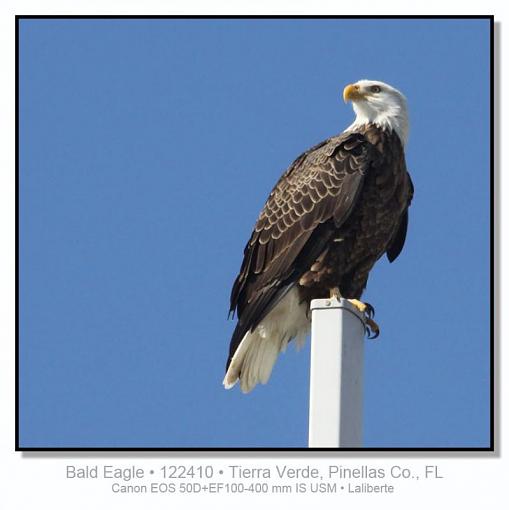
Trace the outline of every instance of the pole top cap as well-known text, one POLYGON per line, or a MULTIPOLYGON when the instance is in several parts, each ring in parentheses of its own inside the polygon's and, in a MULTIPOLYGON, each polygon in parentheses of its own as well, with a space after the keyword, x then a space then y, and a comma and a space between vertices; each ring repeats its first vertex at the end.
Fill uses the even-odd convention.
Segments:
POLYGON ((365 318, 363 314, 353 305, 346 299, 342 298, 338 299, 334 297, 333 298, 323 299, 315 299, 311 301, 310 307, 311 311, 317 310, 338 309, 345 309, 352 313, 357 317, 365 324, 365 318))

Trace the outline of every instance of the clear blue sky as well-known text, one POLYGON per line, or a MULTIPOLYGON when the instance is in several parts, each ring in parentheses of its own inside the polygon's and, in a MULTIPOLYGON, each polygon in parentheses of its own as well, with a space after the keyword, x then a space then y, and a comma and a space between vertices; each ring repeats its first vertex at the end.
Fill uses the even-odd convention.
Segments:
POLYGON ((353 111, 339 97, 345 84, 364 78, 382 80, 399 88, 407 96, 412 120, 406 160, 416 188, 405 249, 393 265, 381 259, 371 275, 364 298, 375 306, 382 336, 366 343, 364 443, 369 447, 463 447, 489 445, 489 22, 460 20, 22 20, 20 34, 20 440, 23 447, 305 447, 307 443, 309 344, 297 354, 292 346, 277 362, 270 383, 245 396, 236 388, 226 392, 221 384, 233 322, 227 320, 230 288, 240 266, 243 249, 259 211, 275 181, 297 155, 319 141, 342 130, 352 121, 353 111))

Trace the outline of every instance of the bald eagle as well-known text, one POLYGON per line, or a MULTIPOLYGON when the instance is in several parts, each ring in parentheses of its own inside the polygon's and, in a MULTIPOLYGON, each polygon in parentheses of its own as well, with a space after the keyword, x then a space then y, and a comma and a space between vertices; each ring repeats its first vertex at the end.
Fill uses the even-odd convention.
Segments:
POLYGON ((373 308, 360 300, 374 263, 385 254, 391 263, 401 252, 405 241, 408 221, 408 210, 413 194, 413 186, 405 164, 404 148, 408 133, 408 118, 406 100, 402 93, 384 82, 362 80, 344 87, 343 99, 352 103, 357 118, 343 133, 329 138, 301 154, 282 175, 267 199, 244 251, 244 258, 231 292, 230 314, 237 312, 238 322, 232 336, 223 384, 228 390, 239 380, 242 392, 248 393, 259 383, 265 384, 268 380, 279 352, 284 351, 289 341, 293 339, 301 346, 310 328, 309 304, 312 299, 334 297, 349 299, 365 316, 368 328, 375 337, 380 330, 372 318, 373 308))

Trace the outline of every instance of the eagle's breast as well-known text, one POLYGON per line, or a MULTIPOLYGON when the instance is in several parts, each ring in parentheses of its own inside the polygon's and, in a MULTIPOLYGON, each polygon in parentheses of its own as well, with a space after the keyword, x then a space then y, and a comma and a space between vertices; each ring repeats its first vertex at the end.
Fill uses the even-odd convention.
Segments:
POLYGON ((360 298, 366 285, 369 272, 375 263, 386 251, 397 232, 408 206, 409 192, 409 185, 402 144, 395 133, 381 129, 370 124, 360 132, 374 146, 379 156, 367 171, 358 200, 347 221, 334 231, 331 240, 317 259, 301 277, 299 283, 303 288, 301 294, 306 301, 319 294, 326 298, 330 288, 339 287, 341 294, 348 298, 360 298))

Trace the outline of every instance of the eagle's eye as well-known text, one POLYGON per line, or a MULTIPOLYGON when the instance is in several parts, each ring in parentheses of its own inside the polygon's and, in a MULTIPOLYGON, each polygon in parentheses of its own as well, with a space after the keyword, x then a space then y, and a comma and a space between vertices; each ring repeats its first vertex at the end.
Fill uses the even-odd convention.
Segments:
POLYGON ((381 91, 381 87, 377 85, 375 85, 370 87, 371 92, 376 93, 382 92, 381 91))

